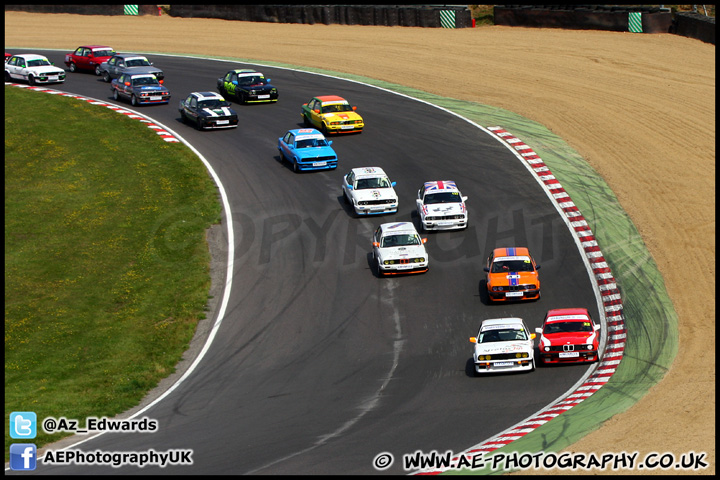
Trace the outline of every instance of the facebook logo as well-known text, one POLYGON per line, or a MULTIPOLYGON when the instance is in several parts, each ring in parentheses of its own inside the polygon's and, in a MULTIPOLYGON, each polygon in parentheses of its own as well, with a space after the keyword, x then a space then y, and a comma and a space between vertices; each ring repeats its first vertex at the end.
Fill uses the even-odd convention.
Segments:
POLYGON ((36 466, 36 446, 33 444, 10 444, 10 466, 11 470, 35 470, 36 466))
POLYGON ((12 412, 10 415, 10 434, 11 438, 22 439, 32 439, 36 437, 36 430, 37 420, 35 412, 12 412))

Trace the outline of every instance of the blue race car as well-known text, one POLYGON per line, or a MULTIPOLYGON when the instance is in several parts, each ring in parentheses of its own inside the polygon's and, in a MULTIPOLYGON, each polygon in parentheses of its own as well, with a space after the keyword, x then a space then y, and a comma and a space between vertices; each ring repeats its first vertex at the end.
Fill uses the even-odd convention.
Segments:
POLYGON ((316 170, 333 169, 337 168, 337 156, 335 152, 331 147, 332 141, 328 141, 318 130, 310 128, 289 130, 283 137, 278 139, 278 149, 281 156, 281 160, 287 160, 292 164, 295 172, 310 170, 316 170))

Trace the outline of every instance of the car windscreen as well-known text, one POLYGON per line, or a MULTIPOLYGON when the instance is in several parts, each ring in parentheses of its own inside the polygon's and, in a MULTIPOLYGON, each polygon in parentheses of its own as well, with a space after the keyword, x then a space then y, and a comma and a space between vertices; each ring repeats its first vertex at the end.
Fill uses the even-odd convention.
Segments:
POLYGON ((255 76, 239 76, 238 79, 238 84, 243 86, 254 85, 262 85, 266 83, 265 77, 255 76))
POLYGON ((528 340, 528 335, 524 329, 520 329, 505 327, 507 328, 492 328, 481 331, 478 338, 478 343, 489 343, 505 341, 524 340, 528 340))
POLYGON ((229 107, 230 105, 228 102, 215 99, 211 100, 205 100, 198 103, 198 107, 202 109, 203 108, 209 108, 211 109, 225 107, 229 107))
POLYGON ((156 78, 152 77, 139 77, 137 78, 133 78, 132 82, 134 87, 135 86, 146 86, 159 85, 159 84, 156 78))
POLYGON ((322 113, 328 113, 345 112, 352 111, 352 107, 347 104, 334 104, 330 105, 322 105, 322 113))
POLYGON ((376 188, 386 188, 390 187, 389 181, 385 178, 366 178, 357 180, 355 188, 356 190, 376 188))
POLYGON ((425 195, 424 199, 424 203, 427 204, 454 203, 458 203, 462 200, 460 196, 457 192, 440 192, 438 193, 430 193, 425 195))
POLYGON ((130 59, 126 60, 126 66, 129 67, 150 66, 150 64, 148 60, 140 58, 136 58, 134 59, 130 59))
POLYGON ((499 260, 492 263, 491 273, 514 272, 529 272, 533 271, 532 263, 528 260, 527 261, 523 260, 499 260))
POLYGON ((546 324, 543 333, 548 334, 564 333, 583 332, 593 332, 593 327, 591 321, 559 321, 546 324))
POLYGON ((395 235, 388 235, 382 238, 381 247, 396 247, 403 246, 420 245, 421 243, 419 237, 415 234, 399 234, 395 235))
POLYGON ((51 65, 51 64, 48 60, 42 59, 35 59, 37 60, 32 60, 28 61, 28 67, 35 67, 51 65))

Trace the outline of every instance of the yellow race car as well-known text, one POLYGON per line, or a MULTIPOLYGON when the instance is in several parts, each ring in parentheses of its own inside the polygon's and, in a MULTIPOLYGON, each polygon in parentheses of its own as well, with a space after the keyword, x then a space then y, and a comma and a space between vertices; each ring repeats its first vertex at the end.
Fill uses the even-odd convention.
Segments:
POLYGON ((325 135, 339 133, 363 132, 364 122, 362 118, 356 111, 357 107, 350 105, 348 101, 341 97, 334 95, 328 95, 314 97, 307 103, 303 104, 301 114, 305 127, 313 127, 318 129, 325 135))

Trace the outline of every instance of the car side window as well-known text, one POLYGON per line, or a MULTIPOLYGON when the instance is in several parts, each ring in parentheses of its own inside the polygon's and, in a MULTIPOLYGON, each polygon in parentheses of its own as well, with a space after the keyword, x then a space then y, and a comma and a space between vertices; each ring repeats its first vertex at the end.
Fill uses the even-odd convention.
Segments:
POLYGON ((292 134, 288 133, 284 136, 283 140, 286 144, 290 144, 291 140, 291 135, 292 134))
POLYGON ((346 178, 348 185, 354 185, 354 176, 353 172, 351 172, 347 174, 346 178))
POLYGON ((190 102, 191 108, 197 108, 197 98, 193 97, 192 97, 190 102))

